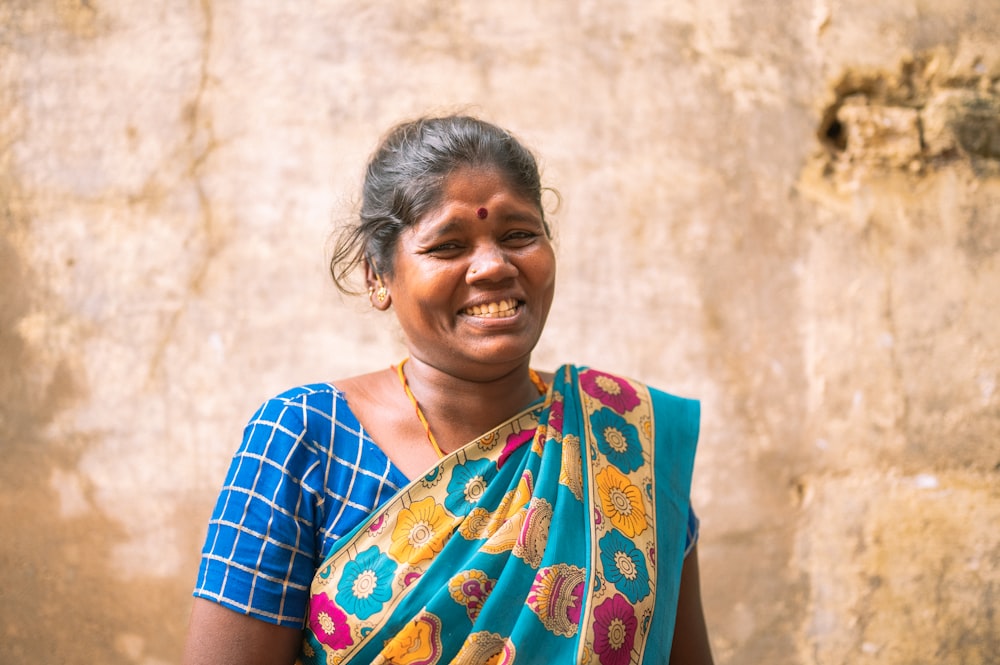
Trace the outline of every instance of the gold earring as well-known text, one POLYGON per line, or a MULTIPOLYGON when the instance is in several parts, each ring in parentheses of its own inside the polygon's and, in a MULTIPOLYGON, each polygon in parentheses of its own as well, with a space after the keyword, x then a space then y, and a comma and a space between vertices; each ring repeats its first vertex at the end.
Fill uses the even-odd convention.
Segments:
POLYGON ((388 292, 382 281, 380 276, 376 274, 376 282, 378 286, 377 291, 374 285, 369 287, 369 298, 374 293, 377 300, 380 304, 385 302, 388 296, 388 292))

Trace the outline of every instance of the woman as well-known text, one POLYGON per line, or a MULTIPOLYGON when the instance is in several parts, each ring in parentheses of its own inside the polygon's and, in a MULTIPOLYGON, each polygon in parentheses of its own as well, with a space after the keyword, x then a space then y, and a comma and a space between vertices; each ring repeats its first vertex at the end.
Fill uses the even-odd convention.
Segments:
POLYGON ((250 421, 209 525, 185 655, 185 663, 470 663, 712 663, 700 601, 696 546, 697 522, 687 502, 698 426, 698 405, 613 375, 569 365, 539 375, 528 363, 553 301, 555 262, 535 158, 506 131, 471 117, 454 116, 404 123, 390 132, 368 164, 359 223, 342 234, 331 265, 336 284, 345 292, 351 270, 362 267, 372 307, 395 312, 410 355, 393 367, 334 383, 299 387, 266 402, 250 421))

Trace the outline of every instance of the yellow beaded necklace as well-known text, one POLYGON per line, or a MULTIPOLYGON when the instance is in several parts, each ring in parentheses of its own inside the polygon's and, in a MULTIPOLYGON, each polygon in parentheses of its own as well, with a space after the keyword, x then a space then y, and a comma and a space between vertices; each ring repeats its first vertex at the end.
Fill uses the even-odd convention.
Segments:
MULTIPOLYGON (((428 422, 409 386, 403 370, 403 367, 410 358, 406 357, 395 368, 401 384, 407 396, 414 407, 417 417, 424 427, 427 438, 439 458, 445 457, 445 453, 441 449, 432 433, 428 422)), ((529 368, 529 375, 532 381, 538 390, 540 395, 544 395, 547 391, 547 386, 534 369, 529 368)))

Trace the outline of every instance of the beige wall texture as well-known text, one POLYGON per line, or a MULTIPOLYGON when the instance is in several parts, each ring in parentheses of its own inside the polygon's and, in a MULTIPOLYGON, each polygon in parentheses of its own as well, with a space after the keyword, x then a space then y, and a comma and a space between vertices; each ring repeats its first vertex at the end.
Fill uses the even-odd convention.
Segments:
POLYGON ((391 319, 336 294, 324 271, 330 231, 353 211, 365 158, 390 123, 427 112, 466 109, 507 126, 535 148, 563 203, 554 213, 560 261, 556 303, 535 360, 540 368, 571 360, 634 376, 669 391, 702 398, 704 419, 693 497, 702 522, 703 589, 716 659, 721 665, 1000 663, 1000 4, 995 0, 747 0, 509 1, 2 0, 0 18, 0 662, 163 664, 179 658, 205 524, 244 422, 261 400, 289 386, 386 366, 404 354, 391 319))

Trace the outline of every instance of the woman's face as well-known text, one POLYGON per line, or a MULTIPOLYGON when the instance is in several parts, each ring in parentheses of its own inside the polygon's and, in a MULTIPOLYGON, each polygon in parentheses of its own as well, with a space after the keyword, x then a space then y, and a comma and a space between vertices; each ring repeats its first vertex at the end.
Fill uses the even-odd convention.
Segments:
POLYGON ((440 205, 399 235, 394 257, 392 275, 384 277, 411 356, 453 375, 484 380, 501 376, 527 361, 542 332, 553 298, 555 277, 555 256, 536 204, 514 192, 497 170, 466 167, 455 172, 445 180, 440 205))

